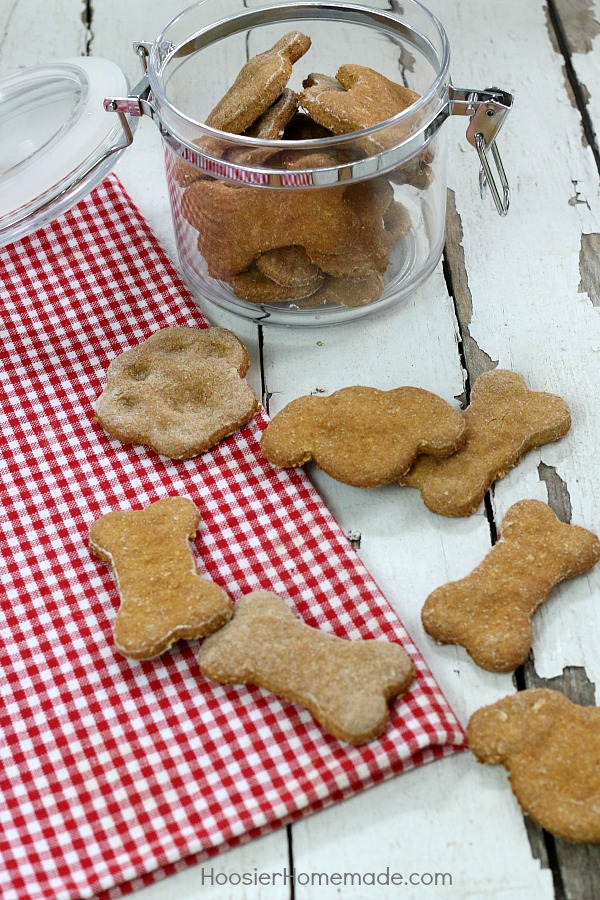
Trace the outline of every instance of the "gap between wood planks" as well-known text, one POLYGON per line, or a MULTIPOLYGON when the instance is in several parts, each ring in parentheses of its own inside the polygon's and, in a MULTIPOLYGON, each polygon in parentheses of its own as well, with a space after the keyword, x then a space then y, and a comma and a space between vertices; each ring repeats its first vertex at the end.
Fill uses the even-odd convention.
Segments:
MULTIPOLYGON (((579 81, 572 59, 574 53, 584 54, 591 52, 593 38, 600 34, 600 24, 594 17, 591 0, 547 0, 547 29, 554 51, 563 57, 564 61, 563 69, 566 89, 572 104, 579 112, 581 117, 582 137, 585 146, 589 146, 600 175, 600 153, 594 128, 588 108, 589 92, 586 86, 579 81)), ((600 248, 600 234, 581 234, 580 269, 581 280, 578 291, 587 294, 593 306, 600 306, 600 267, 598 263, 598 252, 600 248)), ((579 199, 576 180, 574 181, 575 195, 571 203, 587 202, 579 199)))
POLYGON ((600 153, 588 108, 589 93, 585 85, 580 82, 572 62, 572 54, 590 52, 592 48, 591 42, 594 36, 600 33, 600 25, 595 19, 592 11, 590 0, 547 0, 547 25, 549 36, 555 52, 563 56, 566 87, 572 102, 580 113, 583 135, 586 143, 593 153, 597 168, 600 174, 600 153))
MULTIPOLYGON (((464 255, 462 223, 456 208, 454 192, 449 190, 443 270, 448 292, 454 303, 458 338, 458 351, 464 374, 464 392, 457 398, 464 409, 469 404, 472 385, 476 378, 499 365, 473 337, 470 331, 473 308, 464 255)), ((572 102, 581 115, 582 140, 590 146, 600 174, 600 154, 587 106, 587 89, 578 80, 571 58, 571 52, 589 52, 591 37, 600 31, 591 11, 589 0, 547 0, 548 33, 555 51, 564 58, 565 85, 572 102), (585 41, 580 48, 577 34, 585 41)), ((533 857, 552 872, 556 900, 585 900, 600 896, 600 847, 570 844, 555 838, 525 816, 524 819, 533 857)), ((545 681, 536 674, 533 657, 515 672, 514 681, 517 691, 535 687, 546 687, 559 690, 574 701, 584 705, 593 705, 595 691, 583 668, 567 667, 561 675, 545 681)), ((568 487, 555 468, 540 461, 537 473, 546 486, 548 503, 561 521, 571 522, 571 505, 568 487)), ((593 305, 600 305, 600 276, 595 258, 598 235, 583 235, 580 261, 581 279, 580 290, 586 290, 593 305)), ((268 415, 271 394, 267 389, 263 347, 263 326, 258 323, 258 330, 263 404, 268 415)), ((489 492, 485 499, 485 512, 490 532, 490 542, 493 546, 497 539, 497 526, 489 492)), ((293 826, 287 825, 289 866, 293 869, 293 826)), ((411 60, 400 55, 399 66, 405 84, 407 70, 411 70, 411 60)), ((87 0, 86 7, 91 44, 92 0, 87 0)), ((347 535, 356 548, 360 548, 360 533, 347 535)), ((289 900, 294 900, 293 886, 289 900)))
MULTIPOLYGON (((444 267, 447 289, 454 302, 458 333, 458 350, 465 375, 465 392, 458 398, 464 408, 469 402, 472 383, 480 375, 498 364, 477 343, 470 332, 473 306, 464 257, 462 223, 456 208, 454 193, 449 190, 444 267)), ((591 36, 600 32, 600 26, 593 17, 589 0, 548 0, 548 31, 555 51, 563 56, 566 87, 572 102, 580 113, 583 139, 589 145, 600 174, 600 155, 587 105, 587 90, 579 83, 571 58, 571 52, 580 48, 576 35, 586 39, 579 52, 589 52, 591 36)), ((600 896, 600 847, 572 844, 555 838, 525 816, 525 823, 533 855, 545 867, 552 871, 556 900, 586 900, 600 896)), ((536 674, 533 657, 526 664, 515 672, 514 681, 517 690, 538 687, 557 689, 579 704, 594 705, 595 686, 590 682, 583 668, 571 667, 564 669, 562 675, 546 680, 536 674)), ((600 235, 582 235, 580 261, 581 282, 578 290, 586 292, 594 305, 600 305, 600 271, 596 257, 600 235)), ((571 505, 568 486, 555 469, 541 462, 538 467, 539 478, 546 486, 549 505, 561 521, 571 522, 571 505)), ((485 500, 485 510, 489 525, 492 546, 497 538, 497 529, 489 493, 485 500)))
POLYGON ((81 19, 85 27, 85 42, 83 55, 88 56, 92 56, 92 44, 94 35, 92 28, 93 17, 94 13, 92 4, 92 0, 83 0, 83 10, 81 14, 81 19))

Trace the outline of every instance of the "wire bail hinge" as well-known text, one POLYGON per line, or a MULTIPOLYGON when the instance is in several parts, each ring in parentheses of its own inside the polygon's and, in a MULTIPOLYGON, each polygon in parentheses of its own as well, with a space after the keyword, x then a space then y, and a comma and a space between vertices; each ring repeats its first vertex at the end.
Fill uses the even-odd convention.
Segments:
POLYGON ((505 120, 513 105, 513 95, 492 86, 484 91, 456 88, 450 84, 449 89, 449 111, 451 115, 468 115, 470 119, 466 134, 468 142, 477 150, 480 162, 479 182, 481 197, 485 195, 485 189, 489 187, 498 212, 502 217, 507 214, 510 203, 510 189, 496 141, 497 136, 505 120))

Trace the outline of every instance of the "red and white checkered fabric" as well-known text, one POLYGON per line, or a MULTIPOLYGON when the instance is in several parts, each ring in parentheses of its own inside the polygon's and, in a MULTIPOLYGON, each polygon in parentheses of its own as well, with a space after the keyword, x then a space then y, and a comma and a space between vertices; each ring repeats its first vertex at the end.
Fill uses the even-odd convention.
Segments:
POLYGON ((40 232, 0 251, 1 338, 0 405, 0 568, 4 590, 0 608, 0 896, 5 900, 65 900, 102 894, 106 900, 337 801, 408 768, 465 747, 462 731, 405 630, 304 474, 273 469, 261 456, 258 440, 266 422, 265 415, 199 459, 175 462, 110 439, 94 422, 93 408, 111 358, 164 326, 206 326, 180 279, 113 175, 84 202, 40 232), (401 642, 413 659, 419 675, 409 695, 395 705, 391 726, 381 739, 355 749, 324 734, 306 711, 254 688, 218 686, 202 679, 195 657, 197 645, 182 642, 158 660, 133 664, 115 653, 110 635, 119 599, 109 569, 88 553, 88 527, 100 515, 114 508, 140 508, 162 497, 177 494, 191 496, 204 518, 196 544, 200 567, 235 598, 261 587, 281 593, 308 623, 347 638, 383 638, 401 642))

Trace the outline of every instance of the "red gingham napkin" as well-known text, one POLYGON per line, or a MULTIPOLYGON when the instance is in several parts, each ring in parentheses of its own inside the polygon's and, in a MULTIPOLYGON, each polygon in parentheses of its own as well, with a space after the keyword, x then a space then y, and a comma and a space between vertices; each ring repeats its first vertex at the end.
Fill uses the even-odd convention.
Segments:
POLYGON ((258 443, 265 415, 199 459, 175 462, 111 439, 93 421, 93 408, 111 358, 162 327, 173 325, 204 327, 206 322, 118 180, 111 175, 86 201, 38 233, 0 251, 1 338, 0 405, 0 568, 4 589, 0 610, 0 896, 5 900, 114 897, 332 803, 416 765, 465 747, 463 733, 411 640, 303 472, 274 470, 262 457, 258 443), (355 749, 324 734, 307 712, 255 688, 218 686, 203 680, 195 658, 198 644, 181 642, 158 660, 133 664, 114 652, 111 631, 119 599, 108 568, 90 555, 87 544, 90 524, 100 515, 114 508, 140 508, 163 496, 187 494, 197 504, 203 519, 196 545, 200 567, 235 599, 259 587, 280 592, 309 624, 347 638, 383 638, 403 643, 419 674, 410 693, 394 707, 391 726, 381 739, 355 749))

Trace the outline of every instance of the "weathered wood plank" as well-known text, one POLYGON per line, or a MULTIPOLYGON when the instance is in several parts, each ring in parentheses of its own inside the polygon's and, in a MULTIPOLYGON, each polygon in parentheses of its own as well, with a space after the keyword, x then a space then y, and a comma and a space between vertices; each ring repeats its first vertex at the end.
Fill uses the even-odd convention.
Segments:
POLYGON ((36 0, 0 0, 0 78, 29 66, 37 66, 57 58, 85 55, 88 36, 87 26, 82 17, 82 0, 57 0, 42 9, 36 0))
POLYGON ((581 54, 590 53, 593 49, 594 40, 600 35, 600 16, 596 15, 593 0, 550 0, 549 5, 553 7, 553 12, 558 15, 565 39, 571 52, 581 54))
MULTIPOLYGON (((464 355, 472 379, 489 359, 522 371, 536 388, 562 391, 574 405, 574 435, 528 460, 496 490, 495 505, 498 516, 519 496, 538 496, 572 509, 572 520, 594 527, 599 495, 592 449, 598 390, 595 377, 600 341, 590 287, 592 275, 580 273, 581 234, 599 234, 597 175, 590 152, 583 146, 579 119, 565 92, 561 60, 551 48, 541 8, 531 2, 507 5, 496 0, 458 2, 450 20, 446 4, 429 2, 451 32, 454 82, 482 87, 495 82, 517 93, 517 106, 500 141, 514 189, 513 211, 503 222, 476 197, 476 156, 464 141, 464 121, 446 123, 453 132, 450 182, 456 205, 449 231, 448 269, 463 331, 464 355)), ((420 769, 293 827, 296 866, 307 871, 398 863, 400 871, 455 872, 454 896, 552 896, 551 878, 530 859, 523 825, 502 769, 478 766, 466 755, 420 769)), ((510 680, 481 674, 461 650, 433 647, 420 628, 419 609, 429 590, 444 581, 464 575, 489 547, 489 524, 481 514, 463 522, 439 521, 424 510, 415 491, 350 492, 315 474, 315 480, 345 528, 361 534, 361 555, 411 630, 463 722, 473 709, 511 690, 510 680)), ((275 329, 265 330, 265 369, 273 412, 297 394, 359 381, 383 386, 414 382, 451 398, 465 394, 452 307, 441 271, 394 315, 355 326, 306 334, 275 329)), ((60 56, 83 53, 91 36, 91 52, 122 61, 134 81, 138 64, 129 48, 135 38, 152 38, 176 9, 145 3, 142 33, 138 11, 113 1, 95 9, 90 34, 80 19, 82 4, 53 3, 47 14, 29 0, 5 3, 7 23, 0 64, 15 67, 43 61, 48 45, 60 56)), ((565 665, 585 666, 591 678, 600 664, 589 634, 579 641, 578 624, 597 621, 597 582, 583 579, 584 587, 569 586, 548 608, 569 607, 536 627, 536 665, 542 674, 555 677, 565 665)), ((161 170, 160 139, 152 124, 143 122, 134 147, 119 165, 119 175, 171 254, 175 252, 164 183, 156 176, 161 170)), ((237 850, 218 859, 219 870, 238 871, 243 867, 282 868, 288 857, 279 840, 283 832, 248 846, 249 855, 241 859, 237 850)), ((197 895, 199 871, 189 870, 141 894, 154 900, 197 895)), ((233 328, 252 348, 252 379, 258 387, 259 345, 257 328, 211 308, 210 319, 233 328)), ((240 897, 239 889, 224 890, 214 897, 240 897)), ((299 900, 313 896, 306 888, 296 889, 299 900)))
MULTIPOLYGON (((600 203, 597 173, 592 153, 581 144, 581 120, 565 93, 560 61, 548 38, 542 9, 532 4, 520 4, 507 20, 504 3, 486 2, 485 25, 503 51, 483 57, 471 52, 481 37, 476 11, 481 5, 464 1, 448 24, 455 61, 455 81, 480 85, 492 81, 516 92, 516 105, 499 142, 513 186, 513 208, 506 219, 497 218, 475 195, 476 164, 466 156, 451 168, 450 181, 463 234, 462 244, 472 308, 468 334, 491 359, 523 373, 534 389, 550 390, 565 397, 572 406, 573 428, 565 439, 529 456, 494 489, 494 508, 500 520, 510 504, 525 496, 548 497, 548 470, 555 470, 571 506, 573 521, 598 530, 600 485, 595 474, 594 416, 598 407, 597 353, 600 348, 600 318, 586 294, 580 294, 579 252, 582 232, 597 232, 600 203), (574 172, 588 202, 572 205, 574 172), (549 118, 539 105, 540 96, 553 97, 553 114, 549 118), (544 464, 544 481, 540 481, 540 462, 544 464), (517 60, 528 59, 526 68, 517 60)), ((536 618, 534 649, 538 674, 550 678, 568 665, 584 665, 592 681, 597 681, 600 663, 587 628, 582 630, 577 623, 594 621, 598 615, 598 573, 561 587, 536 618)))
MULTIPOLYGON (((598 228, 598 183, 593 148, 588 145, 595 129, 584 126, 580 113, 593 116, 592 91, 577 85, 572 73, 586 71, 586 82, 600 86, 597 54, 587 52, 597 37, 591 3, 564 3, 558 0, 549 19, 549 44, 534 38, 542 29, 541 12, 522 4, 510 19, 511 34, 505 61, 493 59, 500 69, 492 75, 495 82, 515 91, 517 105, 500 140, 509 173, 514 172, 513 208, 508 219, 492 228, 493 257, 484 245, 482 213, 467 197, 469 187, 463 172, 452 173, 449 183, 456 188, 457 214, 464 232, 459 241, 469 274, 468 336, 500 365, 515 367, 539 385, 566 395, 573 406, 573 432, 561 445, 542 449, 495 488, 494 507, 497 518, 518 498, 532 495, 548 501, 563 521, 574 521, 598 529, 597 503, 598 483, 595 473, 595 430, 590 424, 597 409, 598 384, 596 359, 599 320, 594 309, 600 292, 594 252, 598 228), (565 20, 560 42, 553 30, 557 7, 565 20), (520 52, 527 65, 515 66, 518 38, 528 36, 520 52), (551 119, 542 111, 541 96, 553 105, 551 119), (565 34, 575 55, 563 59, 565 34), (510 235, 500 235, 502 223, 510 227, 510 235)), ((593 702, 594 690, 584 671, 596 682, 598 670, 597 654, 587 639, 591 620, 598 621, 598 575, 594 574, 559 589, 534 621, 534 659, 521 674, 521 687, 546 685, 563 691, 579 702, 593 702), (582 666, 576 678, 561 677, 564 666, 582 666)), ((554 839, 528 820, 528 832, 535 855, 554 868, 556 897, 597 897, 598 848, 570 845, 554 839)), ((486 22, 493 32, 505 7, 492 3, 486 4, 486 22)), ((468 353, 468 340, 464 349, 468 367, 478 373, 481 357, 468 353)), ((461 265, 450 227, 448 254, 461 265)), ((458 18, 464 26, 470 19, 464 14, 458 18)))
MULTIPOLYGON (((556 838, 544 832, 534 823, 528 821, 529 838, 538 845, 543 845, 544 849, 555 862, 557 895, 562 896, 568 900, 595 900, 600 894, 600 845, 575 844, 556 838)), ((525 686, 529 688, 546 688, 560 691, 576 703, 583 705, 595 705, 596 686, 588 680, 584 670, 579 667, 568 667, 559 675, 553 678, 545 679, 539 677, 531 660, 524 667, 523 678, 525 686)))
POLYGON ((600 168, 600 154, 598 137, 600 125, 600 75, 598 63, 598 57, 600 49, 600 3, 596 0, 548 0, 549 16, 549 28, 554 34, 556 52, 563 54, 565 75, 569 80, 574 102, 578 105, 583 119, 585 139, 591 146, 595 155, 597 164, 600 168))
POLYGON ((19 69, 42 64, 58 58, 85 55, 88 36, 88 29, 82 16, 83 8, 81 0, 57 0, 43 7, 35 0, 0 0, 0 78, 11 74, 19 69))

